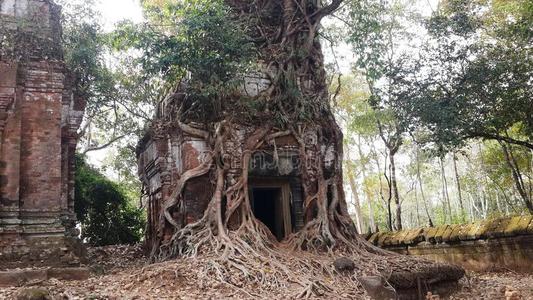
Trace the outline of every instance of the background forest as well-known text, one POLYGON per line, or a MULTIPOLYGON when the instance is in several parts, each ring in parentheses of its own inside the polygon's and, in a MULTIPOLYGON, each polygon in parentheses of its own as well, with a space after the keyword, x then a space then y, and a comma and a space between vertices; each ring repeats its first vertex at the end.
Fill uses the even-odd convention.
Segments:
MULTIPOLYGON (((533 213, 533 57, 533 2, 525 0, 446 0, 438 1, 396 0, 346 0, 319 32, 328 63, 331 102, 345 135, 345 186, 354 220, 360 232, 391 230, 449 223, 459 223, 500 216, 533 213)), ((122 210, 129 213, 127 220, 143 218, 130 207, 143 207, 141 197, 144 191, 136 176, 135 147, 145 127, 153 118, 157 104, 181 79, 193 76, 211 82, 196 92, 208 99, 214 90, 237 84, 230 79, 254 68, 254 51, 247 43, 246 27, 233 17, 222 0, 142 1, 144 18, 142 22, 122 21, 111 30, 105 29, 96 4, 92 1, 59 1, 64 7, 64 37, 66 62, 75 73, 77 90, 87 99, 88 109, 81 131, 80 162, 86 157, 98 165, 89 169, 85 163, 78 166, 109 176, 116 184, 101 185, 119 191, 118 199, 128 199, 122 210)), ((132 221, 125 242, 131 242, 139 238, 139 223, 132 221)), ((91 180, 78 183, 77 189, 90 191, 91 180)), ((77 197, 89 197, 92 193, 79 193, 77 197)), ((92 199, 76 200, 91 204, 92 199)), ((94 244, 104 244, 113 242, 99 241, 94 244)))

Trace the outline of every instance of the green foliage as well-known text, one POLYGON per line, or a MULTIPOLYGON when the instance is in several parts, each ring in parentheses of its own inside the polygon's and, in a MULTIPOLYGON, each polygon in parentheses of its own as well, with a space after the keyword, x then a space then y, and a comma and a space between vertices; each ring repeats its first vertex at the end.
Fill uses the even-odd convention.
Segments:
POLYGON ((376 125, 377 112, 373 110, 368 101, 370 97, 370 92, 366 81, 362 74, 355 74, 353 75, 343 76, 341 80, 341 87, 335 104, 336 113, 343 118, 347 120, 347 128, 348 126, 347 138, 350 139, 352 133, 362 137, 372 137, 378 135, 378 129, 376 125))
POLYGON ((383 1, 362 0, 364 1, 348 1, 349 8, 347 14, 350 23, 349 34, 347 40, 353 48, 355 53, 357 53, 357 66, 364 69, 368 80, 374 82, 382 77, 386 71, 386 54, 390 49, 390 41, 387 36, 387 31, 393 30, 391 20, 387 20, 387 14, 384 12, 388 11, 387 3, 383 1))
POLYGON ((367 102, 374 111, 366 117, 373 117, 379 130, 379 134, 390 150, 400 147, 406 126, 401 111, 393 109, 392 104, 396 102, 397 93, 395 93, 398 83, 388 79, 387 75, 394 69, 398 59, 402 57, 402 53, 399 49, 399 44, 409 41, 410 37, 406 27, 410 19, 415 17, 408 9, 408 4, 404 1, 385 1, 363 0, 361 1, 349 1, 346 11, 349 26, 346 40, 352 47, 358 58, 354 67, 363 72, 370 91, 367 102))
POLYGON ((150 121, 157 103, 166 90, 166 84, 157 76, 147 77, 144 73, 134 62, 131 56, 124 53, 114 56, 111 50, 109 34, 103 31, 101 15, 96 10, 97 5, 96 1, 72 0, 60 0, 56 1, 63 6, 63 44, 65 61, 69 70, 72 72, 74 89, 77 95, 83 98, 87 104, 84 119, 80 131, 81 140, 79 144, 79 151, 83 153, 109 147, 113 148, 112 155, 116 156, 106 163, 118 176, 121 185, 127 185, 129 190, 140 191, 140 184, 136 175, 135 147, 137 141, 136 137, 141 136, 144 132, 144 124, 150 121))
POLYGON ((131 192, 120 186, 108 179, 97 170, 88 165, 84 158, 79 155, 76 158, 75 191, 75 211, 82 228, 82 238, 87 241, 90 245, 97 246, 120 244, 131 244, 140 241, 143 234, 144 224, 144 216, 142 210, 136 208, 132 205, 133 199, 130 198, 131 192))
POLYGON ((106 66, 104 61, 105 47, 104 48, 105 38, 100 23, 100 14, 93 8, 97 5, 94 0, 90 0, 81 2, 73 1, 58 1, 63 7, 63 16, 62 23, 63 31, 62 40, 65 62, 69 70, 73 73, 76 92, 87 101, 89 112, 99 107, 103 101, 108 101, 110 97, 107 97, 113 88, 113 76, 106 66))
POLYGON ((108 45, 108 38, 101 25, 102 21, 99 13, 95 10, 96 2, 92 0, 88 1, 76 0, 69 1, 59 0, 59 4, 63 5, 63 17, 62 21, 63 33, 63 45, 65 62, 72 76, 72 82, 75 94, 86 102, 85 115, 80 134, 81 138, 82 152, 103 148, 123 138, 140 132, 142 128, 138 121, 141 117, 145 117, 144 108, 149 107, 146 103, 151 99, 145 91, 147 85, 135 80, 135 84, 130 83, 137 78, 131 69, 121 68, 116 68, 110 64, 111 57, 108 45), (144 102, 138 102, 139 97, 144 97, 144 102), (136 87, 134 92, 132 86, 136 87), (132 97, 133 93, 136 97, 132 97))
POLYGON ((253 54, 253 48, 250 40, 246 35, 244 25, 233 17, 229 8, 220 0, 215 1, 207 0, 169 1, 143 1, 148 23, 139 25, 128 22, 123 22, 113 34, 113 45, 117 50, 136 49, 142 53, 136 60, 146 77, 157 76, 171 83, 187 81, 188 95, 188 106, 195 106, 203 108, 206 117, 216 114, 221 105, 221 95, 226 94, 235 88, 238 75, 248 68, 252 60, 253 54))
POLYGON ((188 1, 158 1, 154 3, 144 2, 146 13, 149 19, 149 24, 136 25, 126 22, 122 23, 113 35, 113 44, 117 49, 134 48, 144 52, 139 61, 147 75, 160 74, 172 81, 183 77, 189 71, 192 83, 213 84, 232 80, 243 65, 251 59, 251 44, 246 36, 243 25, 233 18, 229 9, 222 1, 200 0, 188 1))
POLYGON ((427 23, 428 30, 431 35, 419 59, 412 59, 399 62, 396 68, 389 72, 388 76, 398 88, 394 90, 393 105, 398 114, 404 116, 412 129, 421 128, 428 132, 428 141, 443 147, 456 147, 464 145, 466 141, 472 138, 497 139, 533 148, 533 106, 531 100, 533 89, 532 29, 533 16, 531 1, 483 1, 452 0, 444 1, 442 7, 427 23), (507 131, 514 127, 519 128, 514 137, 507 136, 507 131))
POLYGON ((531 144, 533 137, 531 128, 533 112, 531 48, 532 42, 533 5, 531 1, 513 0, 441 0, 436 13, 424 19, 415 10, 426 3, 400 0, 356 0, 347 2, 343 17, 346 33, 335 35, 337 39, 343 38, 350 44, 357 59, 354 74, 343 78, 342 86, 335 103, 336 112, 345 129, 346 158, 344 171, 354 175, 365 197, 359 197, 364 215, 369 216, 368 202, 373 204, 374 220, 382 229, 387 226, 387 197, 390 190, 387 185, 389 152, 383 150, 375 138, 380 135, 378 121, 387 140, 391 141, 395 132, 399 132, 403 143, 398 153, 398 179, 402 205, 402 217, 408 226, 427 225, 430 217, 434 224, 454 223, 496 216, 525 213, 523 194, 531 198, 532 166, 531 144), (507 161, 501 146, 506 147, 513 157, 513 163, 507 161), (441 170, 439 157, 444 160, 441 170), (519 183, 525 192, 520 194, 519 183), (455 155, 447 154, 452 149, 455 155))

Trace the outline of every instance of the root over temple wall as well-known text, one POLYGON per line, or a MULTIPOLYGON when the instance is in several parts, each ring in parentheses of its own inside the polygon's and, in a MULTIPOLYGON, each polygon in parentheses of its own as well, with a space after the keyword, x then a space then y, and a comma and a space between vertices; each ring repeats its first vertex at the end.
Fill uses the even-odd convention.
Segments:
MULTIPOLYGON (((340 285, 357 294, 361 288, 358 278, 371 275, 380 276, 397 288, 412 288, 421 282, 430 283, 458 280, 464 272, 459 268, 398 255, 379 249, 360 238, 348 213, 343 190, 342 165, 342 134, 333 117, 329 102, 321 49, 317 36, 321 19, 339 6, 342 1, 334 0, 324 7, 311 0, 290 1, 255 0, 251 1, 227 1, 235 15, 254 23, 249 28, 260 28, 250 32, 260 53, 261 83, 268 82, 264 88, 251 95, 247 93, 250 100, 262 103, 264 111, 242 118, 246 111, 237 110, 236 100, 228 96, 220 101, 219 110, 210 120, 199 119, 191 108, 186 86, 181 86, 160 104, 164 109, 140 143, 138 151, 140 175, 148 193, 149 225, 147 237, 153 260, 158 261, 177 258, 193 258, 203 262, 200 271, 238 289, 247 284, 259 284, 260 289, 295 288, 295 296, 335 295, 340 285), (289 182, 289 191, 290 222, 284 221, 283 226, 289 233, 279 242, 270 229, 254 215, 253 182, 272 178, 289 182), (344 255, 356 261, 355 271, 348 275, 340 275, 332 265, 332 260, 344 255)), ((245 87, 258 78, 245 76, 245 87)))

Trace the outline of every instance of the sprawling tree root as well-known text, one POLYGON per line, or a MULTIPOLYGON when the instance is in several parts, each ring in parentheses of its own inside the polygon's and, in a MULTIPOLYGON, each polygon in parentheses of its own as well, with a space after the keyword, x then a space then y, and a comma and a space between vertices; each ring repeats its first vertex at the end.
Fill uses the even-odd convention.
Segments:
MULTIPOLYGON (((339 197, 340 180, 336 177, 326 179, 319 171, 317 192, 312 195, 306 195, 306 211, 312 212, 307 208, 316 205, 317 209, 316 216, 300 231, 290 236, 281 243, 277 242, 270 230, 253 216, 248 191, 248 169, 252 154, 264 143, 277 137, 293 134, 290 130, 269 134, 271 127, 257 129, 245 142, 245 148, 242 154, 242 169, 239 178, 230 186, 226 180, 227 169, 221 158, 224 154, 223 145, 232 128, 230 124, 224 123, 211 135, 212 147, 211 155, 200 166, 184 173, 169 201, 164 206, 161 222, 168 222, 176 227, 176 231, 171 240, 157 248, 153 254, 155 259, 159 261, 177 257, 194 258, 209 258, 200 271, 210 278, 214 276, 219 281, 241 290, 246 284, 255 284, 257 289, 295 288, 294 284, 300 287, 294 297, 306 297, 326 295, 335 296, 340 285, 354 295, 361 294, 360 286, 357 281, 357 277, 363 275, 378 275, 389 278, 393 271, 409 264, 428 264, 422 261, 412 259, 408 262, 396 255, 375 247, 358 237, 353 224, 340 204, 339 197), (202 218, 196 222, 181 228, 172 218, 170 210, 181 205, 181 193, 187 181, 210 172, 215 175, 215 191, 202 218), (350 276, 339 276, 332 265, 333 260, 340 256, 350 257, 357 262, 357 270, 350 276), (222 200, 225 196, 227 203, 224 216, 223 212, 222 200)), ((199 134, 188 129, 189 134, 199 134)))

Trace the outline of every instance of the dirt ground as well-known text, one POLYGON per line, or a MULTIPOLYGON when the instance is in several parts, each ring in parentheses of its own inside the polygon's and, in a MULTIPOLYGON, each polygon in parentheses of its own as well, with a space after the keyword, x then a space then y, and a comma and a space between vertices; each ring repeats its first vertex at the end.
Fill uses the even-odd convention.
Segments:
MULTIPOLYGON (((294 299, 294 291, 289 287, 285 290, 277 289, 267 293, 255 294, 253 287, 241 288, 221 284, 208 278, 198 278, 194 270, 196 264, 205 262, 180 260, 148 265, 140 247, 113 246, 89 249, 89 258, 90 266, 93 276, 87 280, 79 282, 69 282, 52 279, 44 282, 37 282, 16 288, 0 288, 0 299, 28 299, 19 297, 23 293, 42 291, 49 294, 49 299, 57 300, 62 299, 68 300, 81 299, 93 300, 102 299, 280 299, 294 299)), ((469 273, 460 281, 457 289, 450 297, 427 296, 427 299, 501 299, 508 300, 529 299, 533 300, 533 275, 515 273, 510 271, 505 272, 479 273, 469 273)), ((336 299, 371 299, 366 295, 340 294, 336 299)))

